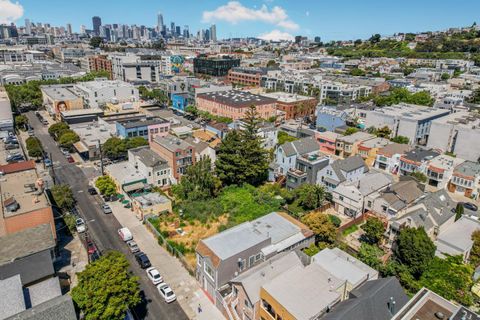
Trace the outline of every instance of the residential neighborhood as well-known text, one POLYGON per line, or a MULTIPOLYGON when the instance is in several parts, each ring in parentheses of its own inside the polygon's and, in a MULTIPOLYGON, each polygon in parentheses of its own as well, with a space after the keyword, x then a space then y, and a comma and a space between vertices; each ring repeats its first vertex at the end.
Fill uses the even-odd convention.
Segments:
POLYGON ((412 13, 388 3, 293 3, 282 1, 189 1, 182 3, 137 3, 121 0, 109 5, 104 2, 71 3, 0 0, 0 320, 139 320, 144 319, 249 320, 480 320, 480 119, 480 28, 475 21, 480 5, 468 0, 463 4, 425 2, 400 4, 412 13), (452 5, 461 10, 451 15, 452 5), (324 14, 335 11, 335 19, 324 14))

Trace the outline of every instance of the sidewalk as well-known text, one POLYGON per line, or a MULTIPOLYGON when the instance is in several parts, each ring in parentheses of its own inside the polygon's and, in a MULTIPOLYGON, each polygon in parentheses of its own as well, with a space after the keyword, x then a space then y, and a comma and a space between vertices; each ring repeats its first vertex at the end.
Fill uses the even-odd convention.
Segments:
POLYGON ((136 217, 129 209, 125 209, 121 203, 117 202, 109 203, 114 215, 121 225, 130 229, 136 242, 142 251, 146 253, 150 260, 153 266, 157 268, 167 284, 169 284, 176 295, 180 305, 190 319, 206 320, 225 319, 219 310, 213 305, 200 288, 195 280, 186 270, 178 260, 170 255, 163 247, 159 246, 156 239, 136 217), (199 313, 197 310, 199 303, 203 312, 199 313))

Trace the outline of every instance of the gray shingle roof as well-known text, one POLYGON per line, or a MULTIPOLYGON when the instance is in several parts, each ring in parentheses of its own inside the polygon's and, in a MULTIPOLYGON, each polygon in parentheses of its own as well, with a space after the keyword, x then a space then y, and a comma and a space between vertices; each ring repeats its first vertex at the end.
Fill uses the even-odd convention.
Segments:
POLYGON ((168 166, 168 165, 167 161, 160 156, 155 152, 152 150, 147 146, 143 146, 143 147, 134 148, 129 150, 134 155, 139 158, 140 161, 148 167, 154 167, 163 165, 168 166))
POLYGON ((454 168, 454 172, 457 173, 461 174, 465 176, 474 177, 478 175, 480 175, 480 164, 475 162, 470 161, 466 161, 454 168))
POLYGON ((16 275, 0 281, 0 319, 5 319, 11 316, 23 311, 26 307, 21 282, 20 275, 16 275))
POLYGON ((285 143, 281 146, 286 156, 291 156, 296 154, 301 155, 314 152, 320 150, 318 142, 312 137, 306 137, 308 138, 304 138, 291 142, 287 142, 285 143))
POLYGON ((344 174, 343 176, 342 171, 349 172, 357 169, 363 167, 365 168, 364 172, 368 172, 368 168, 360 155, 354 155, 356 156, 349 157, 345 159, 341 159, 334 161, 331 166, 332 166, 333 171, 334 170, 340 181, 344 181, 345 179, 344 174))
POLYGON ((53 320, 51 319, 60 320, 77 320, 77 318, 74 307, 71 297, 67 295, 63 295, 45 302, 34 307, 30 309, 24 311, 16 315, 6 319, 7 320, 53 320))
POLYGON ((414 150, 407 152, 404 154, 404 158, 416 162, 421 162, 428 158, 432 159, 437 156, 440 155, 438 152, 432 150, 414 149, 414 150))
POLYGON ((55 247, 55 242, 50 224, 44 224, 38 226, 20 231, 0 238, 1 243, 0 248, 0 266, 10 262, 14 259, 25 257, 29 255, 55 247))
POLYGON ((27 285, 31 283, 52 275, 55 273, 50 251, 45 249, 44 251, 30 255, 29 256, 17 259, 10 263, 0 266, 0 279, 4 279, 19 274, 23 285, 27 285))
POLYGON ((321 320, 358 320, 362 319, 375 320, 388 320, 392 318, 392 314, 388 308, 391 300, 395 301, 393 314, 397 312, 409 301, 407 297, 398 281, 395 277, 389 277, 376 280, 369 281, 357 289, 350 292, 350 299, 344 301, 333 307, 332 311, 325 315, 321 320))

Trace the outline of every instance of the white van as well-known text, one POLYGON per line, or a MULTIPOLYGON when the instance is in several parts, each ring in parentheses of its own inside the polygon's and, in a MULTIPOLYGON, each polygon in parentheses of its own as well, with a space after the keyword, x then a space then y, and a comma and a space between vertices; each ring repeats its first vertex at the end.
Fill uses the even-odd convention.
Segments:
POLYGON ((125 242, 132 240, 133 240, 133 237, 129 229, 125 227, 124 228, 118 229, 118 233, 121 239, 125 242))

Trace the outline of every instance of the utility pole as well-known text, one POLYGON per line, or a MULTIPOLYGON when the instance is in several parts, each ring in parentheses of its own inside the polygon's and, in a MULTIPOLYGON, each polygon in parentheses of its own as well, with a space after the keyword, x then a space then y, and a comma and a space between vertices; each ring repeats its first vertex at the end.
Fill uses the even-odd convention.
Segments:
POLYGON ((101 172, 102 176, 104 175, 104 171, 103 158, 103 154, 101 144, 99 139, 97 140, 98 142, 99 150, 100 154, 100 158, 101 172))
POLYGON ((56 183, 55 174, 53 162, 52 154, 50 151, 49 157, 51 162, 52 176, 53 184, 55 185, 56 183))

